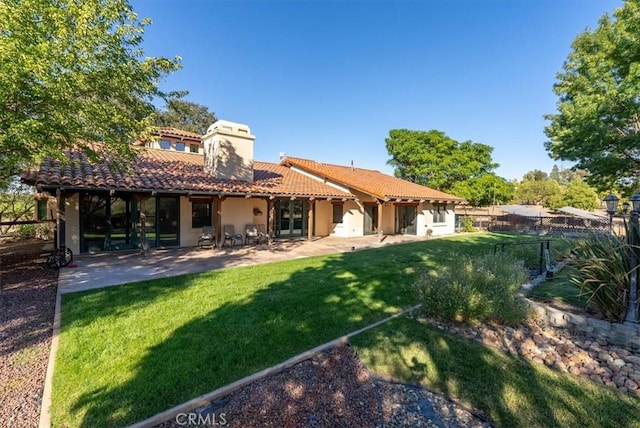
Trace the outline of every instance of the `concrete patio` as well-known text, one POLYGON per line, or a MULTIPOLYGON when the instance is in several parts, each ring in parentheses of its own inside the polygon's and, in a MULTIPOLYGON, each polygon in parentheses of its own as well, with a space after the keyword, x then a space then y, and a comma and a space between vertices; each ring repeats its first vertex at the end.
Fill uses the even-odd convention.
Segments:
POLYGON ((312 241, 302 240, 275 241, 272 245, 252 245, 218 248, 205 248, 155 249, 142 256, 139 252, 115 252, 76 256, 71 267, 61 268, 58 282, 59 292, 66 293, 98 288, 156 278, 203 272, 228 267, 245 266, 327 254, 346 252, 397 244, 425 240, 425 237, 401 235, 389 235, 380 242, 377 236, 370 236, 354 238, 340 238, 330 237, 316 238, 312 241))

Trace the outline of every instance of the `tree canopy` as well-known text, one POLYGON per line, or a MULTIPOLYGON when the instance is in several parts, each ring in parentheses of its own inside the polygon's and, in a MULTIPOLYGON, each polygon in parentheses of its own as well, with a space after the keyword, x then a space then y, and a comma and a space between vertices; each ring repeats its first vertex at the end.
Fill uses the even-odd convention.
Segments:
POLYGON ((556 208, 560 207, 562 195, 561 188, 555 180, 546 179, 544 180, 526 180, 518 185, 515 194, 515 201, 519 203, 527 204, 542 205, 549 208, 556 208))
POLYGON ((612 17, 606 14, 600 19, 598 27, 592 31, 587 30, 577 36, 572 45, 572 50, 563 66, 563 71, 558 73, 554 91, 559 98, 557 105, 557 113, 545 115, 550 124, 544 129, 549 141, 544 145, 553 158, 577 162, 576 166, 589 172, 588 181, 602 190, 615 186, 632 191, 640 171, 640 0, 627 0, 621 8, 616 9, 612 17))
POLYGON ((161 126, 173 127, 179 129, 196 133, 201 135, 205 134, 209 126, 216 121, 216 117, 214 113, 209 111, 207 106, 184 100, 176 99, 170 99, 167 103, 164 111, 158 112, 156 116, 156 125, 161 126))
POLYGON ((560 169, 555 165, 549 175, 539 170, 533 170, 525 173, 521 182, 517 183, 513 201, 517 203, 530 204, 539 204, 552 209, 568 206, 588 210, 593 210, 599 206, 597 191, 584 181, 585 172, 580 170, 560 169))
POLYGON ((387 162, 394 167, 394 172, 397 177, 446 192, 451 190, 455 184, 482 176, 491 172, 499 165, 492 162, 491 154, 494 148, 484 144, 467 141, 461 143, 436 130, 426 131, 419 131, 403 129, 396 129, 389 132, 389 137, 385 140, 388 153, 392 158, 387 162))
POLYGON ((577 208, 587 210, 593 210, 599 207, 597 192, 580 178, 578 177, 569 183, 564 191, 563 201, 563 205, 571 206, 577 208))
POLYGON ((159 88, 159 80, 179 68, 179 57, 173 59, 145 57, 141 46, 144 29, 151 21, 138 19, 127 0, 3 0, 0 4, 0 177, 8 177, 46 157, 61 157, 67 148, 78 146, 94 159, 103 153, 132 154, 130 142, 141 137, 151 128, 154 110, 152 102, 160 97, 167 99, 176 94, 165 94, 159 88), (102 142, 98 151, 90 142, 102 142))
POLYGON ((513 185, 505 179, 493 173, 488 173, 467 180, 455 183, 452 187, 451 192, 457 196, 462 197, 472 206, 486 206, 507 203, 512 200, 514 193, 513 185))

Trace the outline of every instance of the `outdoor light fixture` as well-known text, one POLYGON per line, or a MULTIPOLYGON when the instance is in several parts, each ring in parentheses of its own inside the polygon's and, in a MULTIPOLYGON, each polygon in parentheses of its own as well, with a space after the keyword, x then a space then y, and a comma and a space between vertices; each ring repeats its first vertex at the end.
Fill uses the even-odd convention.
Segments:
POLYGON ((606 210, 609 215, 612 216, 617 212, 618 202, 619 204, 619 198, 613 194, 609 194, 603 199, 605 203, 606 207, 606 210))
POLYGON ((612 229, 612 221, 613 217, 617 212, 618 202, 619 204, 619 198, 615 195, 610 193, 603 199, 606 206, 606 210, 609 215, 609 226, 610 232, 612 229))
POLYGON ((630 200, 631 202, 633 211, 640 212, 640 194, 636 194, 632 196, 630 200))
POLYGON ((625 201, 622 205, 622 212, 625 216, 629 211, 630 203, 627 201, 625 201))

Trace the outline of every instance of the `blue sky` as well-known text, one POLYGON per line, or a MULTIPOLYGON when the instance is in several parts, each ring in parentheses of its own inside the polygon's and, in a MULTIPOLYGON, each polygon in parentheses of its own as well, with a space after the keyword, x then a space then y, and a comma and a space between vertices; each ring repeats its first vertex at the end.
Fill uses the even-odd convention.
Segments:
POLYGON ((135 12, 154 21, 145 31, 143 48, 148 56, 182 56, 182 69, 161 82, 163 90, 189 90, 187 100, 206 105, 219 118, 248 124, 256 137, 254 152, 256 160, 277 162, 281 151, 287 155, 346 165, 353 161, 355 165, 391 173, 385 141, 390 129, 439 130, 459 141, 469 140, 493 146, 493 160, 501 165, 495 172, 508 179, 518 178, 534 168, 549 172, 554 163, 567 168, 573 164, 551 160, 544 149, 544 114, 554 112, 557 99, 551 89, 576 35, 588 28, 596 28, 598 17, 622 5, 622 0, 537 0, 293 1, 131 0, 135 12))

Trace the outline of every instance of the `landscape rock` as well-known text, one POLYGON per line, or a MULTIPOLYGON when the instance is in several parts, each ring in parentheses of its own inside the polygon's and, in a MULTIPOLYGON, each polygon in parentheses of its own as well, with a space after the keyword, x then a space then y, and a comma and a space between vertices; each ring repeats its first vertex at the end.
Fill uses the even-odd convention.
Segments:
POLYGON ((472 326, 433 321, 439 329, 449 331, 461 336, 507 351, 513 350, 523 357, 539 364, 543 364, 556 369, 636 396, 640 396, 640 351, 607 344, 605 339, 591 340, 580 336, 580 333, 563 328, 549 326, 537 320, 532 320, 519 327, 507 327, 491 324, 472 326))

